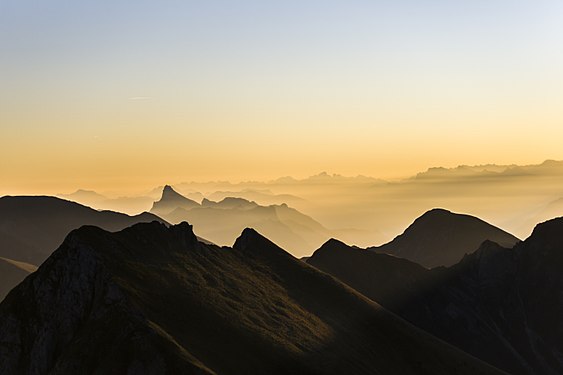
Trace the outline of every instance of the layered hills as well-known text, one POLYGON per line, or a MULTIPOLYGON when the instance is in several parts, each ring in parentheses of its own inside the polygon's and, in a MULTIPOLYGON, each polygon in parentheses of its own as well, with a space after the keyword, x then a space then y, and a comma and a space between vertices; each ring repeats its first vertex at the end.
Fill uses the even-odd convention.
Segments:
POLYGON ((179 208, 186 209, 190 209, 201 205, 197 202, 185 197, 175 191, 170 185, 164 186, 160 200, 155 201, 150 211, 162 217, 166 216, 176 209, 179 208))
POLYGON ((114 234, 89 225, 71 232, 58 249, 39 269, 12 291, 0 305, 0 374, 32 373, 37 374, 99 373, 188 374, 344 374, 494 374, 498 371, 412 326, 333 278, 296 259, 252 229, 245 229, 232 248, 221 247, 200 243, 187 223, 170 227, 154 222, 147 224, 138 224, 114 234))
POLYGON ((139 222, 163 221, 154 215, 149 213, 132 216, 110 211, 98 211, 74 202, 47 196, 5 196, 0 198, 0 256, 18 261, 26 262, 38 266, 57 248, 70 231, 84 225, 95 225, 111 231, 118 231, 139 222))
POLYGON ((563 313, 563 301, 560 294, 563 288, 563 217, 539 224, 530 237, 511 248, 506 248, 487 240, 474 252, 465 256, 459 263, 447 268, 440 267, 429 270, 407 260, 352 247, 334 240, 327 242, 308 259, 308 263, 338 278, 370 298, 419 327, 479 358, 512 374, 563 374, 563 324, 560 317, 563 313))
POLYGON ((161 199, 155 203, 151 211, 171 223, 178 223, 185 221, 192 223, 197 233, 215 243, 222 245, 232 244, 237 235, 246 227, 252 227, 285 249, 298 256, 305 255, 319 246, 330 237, 331 232, 312 218, 290 207, 286 204, 263 206, 243 198, 227 197, 218 202, 203 198, 201 204, 189 199, 174 191, 172 187, 166 186, 163 190, 161 199))

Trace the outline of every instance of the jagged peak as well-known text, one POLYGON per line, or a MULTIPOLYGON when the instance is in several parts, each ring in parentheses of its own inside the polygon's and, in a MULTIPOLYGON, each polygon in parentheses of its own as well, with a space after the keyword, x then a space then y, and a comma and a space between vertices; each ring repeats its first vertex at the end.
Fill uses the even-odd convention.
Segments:
POLYGON ((169 198, 180 197, 186 199, 188 199, 173 189, 172 186, 168 185, 165 185, 162 192, 161 200, 165 198, 169 198))
POLYGON ((174 225, 169 228, 170 231, 184 242, 185 240, 185 244, 193 244, 198 242, 198 239, 193 230, 193 225, 192 225, 185 221, 182 221, 181 223, 174 225))
MULTIPOLYGON (((169 226, 163 223, 157 221, 138 223, 112 234, 127 241, 132 238, 145 238, 149 243, 153 241, 160 244, 171 243, 178 243, 183 248, 193 248, 199 241, 193 230, 193 226, 184 221, 178 224, 169 226)), ((85 225, 75 230, 71 231, 65 240, 71 243, 81 243, 90 244, 98 240, 95 238, 108 238, 112 233, 98 227, 89 225, 85 225)))
POLYGON ((185 207, 192 207, 199 206, 199 203, 188 198, 182 195, 176 191, 169 185, 165 185, 162 191, 162 194, 160 200, 156 202, 154 202, 151 211, 156 210, 161 210, 169 205, 177 205, 185 207))

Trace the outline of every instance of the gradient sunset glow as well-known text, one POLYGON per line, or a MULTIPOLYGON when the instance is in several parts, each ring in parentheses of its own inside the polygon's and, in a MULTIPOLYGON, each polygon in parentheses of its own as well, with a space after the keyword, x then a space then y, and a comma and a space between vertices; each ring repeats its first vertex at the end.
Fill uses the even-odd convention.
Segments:
POLYGON ((432 166, 455 166, 459 164, 525 164, 563 158, 563 3, 559 1, 362 1, 285 1, 281 2, 229 1, 99 1, 93 2, 0 0, 0 156, 1 194, 54 193, 85 187, 93 189, 139 190, 168 182, 217 179, 226 180, 269 179, 286 175, 304 177, 324 170, 349 175, 362 174, 385 178, 405 177, 432 166))

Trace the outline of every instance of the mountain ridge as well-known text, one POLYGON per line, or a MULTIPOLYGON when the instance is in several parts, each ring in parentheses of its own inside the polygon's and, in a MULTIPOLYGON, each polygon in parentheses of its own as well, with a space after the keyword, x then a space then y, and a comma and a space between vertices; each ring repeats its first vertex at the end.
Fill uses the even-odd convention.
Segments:
MULTIPOLYGON (((176 207, 174 201, 167 202, 167 207, 172 210, 161 216, 171 223, 178 223, 185 221, 192 223, 201 235, 213 242, 222 245, 232 244, 236 237, 246 227, 254 227, 282 247, 297 255, 301 255, 312 250, 328 238, 330 231, 314 219, 285 204, 262 206, 253 201, 238 197, 226 197, 217 202, 204 198, 201 204, 184 207, 180 204, 176 207)), ((173 192, 174 196, 182 196, 178 193, 173 192)))
POLYGON ((338 278, 413 324, 437 336, 471 354, 512 374, 549 375, 563 372, 563 342, 559 333, 563 331, 559 317, 563 312, 563 304, 559 297, 563 282, 560 271, 563 267, 563 217, 537 225, 532 235, 524 241, 517 243, 511 250, 491 241, 484 241, 476 251, 465 255, 460 262, 450 267, 417 270, 417 265, 401 258, 387 259, 386 263, 380 254, 364 250, 357 250, 342 244, 339 252, 315 252, 308 263, 338 278), (412 282, 407 277, 414 278, 412 282))
POLYGON ((245 229, 232 248, 223 248, 198 242, 190 225, 185 223, 170 227, 155 222, 135 225, 114 234, 89 225, 70 232, 61 246, 37 271, 11 292, 0 306, 0 372, 8 374, 23 372, 62 374, 81 369, 83 373, 115 371, 119 372, 208 374, 220 373, 369 374, 378 373, 427 374, 499 374, 497 370, 418 330, 333 278, 299 261, 253 230, 245 229))

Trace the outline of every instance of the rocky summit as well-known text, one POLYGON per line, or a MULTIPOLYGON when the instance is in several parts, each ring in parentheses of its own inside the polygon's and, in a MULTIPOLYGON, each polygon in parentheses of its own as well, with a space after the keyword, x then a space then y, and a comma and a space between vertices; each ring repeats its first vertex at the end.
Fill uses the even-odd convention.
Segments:
POLYGON ((107 374, 235 374, 498 374, 497 370, 412 326, 330 276, 296 259, 252 229, 245 230, 232 248, 214 246, 200 242, 186 223, 170 227, 155 222, 147 224, 138 224, 114 234, 89 225, 71 232, 60 247, 38 270, 12 291, 0 305, 0 374, 107 374))

